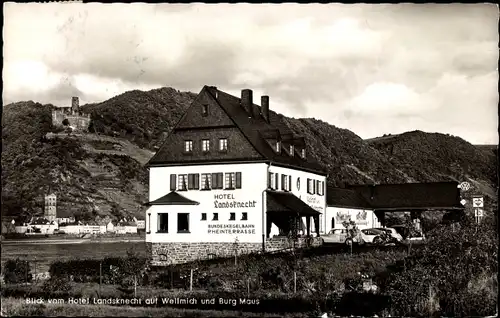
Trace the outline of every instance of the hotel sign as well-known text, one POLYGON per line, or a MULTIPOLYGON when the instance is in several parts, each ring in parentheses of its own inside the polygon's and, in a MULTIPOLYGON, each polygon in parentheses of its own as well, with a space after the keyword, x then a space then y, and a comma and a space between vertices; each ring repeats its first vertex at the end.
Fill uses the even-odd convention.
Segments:
POLYGON ((215 194, 214 197, 214 207, 217 209, 221 209, 228 208, 232 209, 239 208, 255 208, 258 201, 254 200, 242 201, 235 200, 234 195, 232 194, 215 194))
POLYGON ((239 234, 237 235, 244 234, 256 234, 255 225, 253 224, 240 224, 236 223, 234 224, 209 224, 208 227, 208 234, 239 234))

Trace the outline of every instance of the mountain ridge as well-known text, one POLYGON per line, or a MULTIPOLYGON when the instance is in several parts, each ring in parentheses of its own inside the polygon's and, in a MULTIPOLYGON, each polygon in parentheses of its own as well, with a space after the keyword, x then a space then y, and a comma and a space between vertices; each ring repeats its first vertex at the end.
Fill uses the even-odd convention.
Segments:
MULTIPOLYGON (((2 210, 12 214, 22 213, 40 214, 43 209, 43 195, 54 188, 61 200, 61 208, 85 215, 110 214, 118 217, 124 214, 139 215, 145 211, 141 204, 147 201, 148 176, 143 164, 148 154, 152 154, 164 141, 165 137, 197 95, 190 92, 181 92, 173 88, 164 87, 148 91, 133 90, 120 94, 102 102, 82 105, 80 110, 91 115, 90 136, 101 136, 95 138, 91 137, 47 138, 47 134, 59 132, 52 126, 50 112, 56 106, 49 104, 43 105, 32 101, 12 103, 4 106, 2 121, 2 137, 4 149, 2 153, 2 210), (128 202, 126 208, 121 202, 125 197, 128 202), (102 189, 114 189, 107 192, 102 189)), ((470 181, 474 190, 484 194, 494 201, 498 183, 496 175, 497 151, 491 147, 474 146, 461 138, 444 134, 416 131, 364 140, 350 130, 339 128, 316 118, 291 118, 278 114, 295 134, 304 136, 311 156, 329 171, 328 185, 341 187, 347 184, 424 182, 437 181, 470 181)))

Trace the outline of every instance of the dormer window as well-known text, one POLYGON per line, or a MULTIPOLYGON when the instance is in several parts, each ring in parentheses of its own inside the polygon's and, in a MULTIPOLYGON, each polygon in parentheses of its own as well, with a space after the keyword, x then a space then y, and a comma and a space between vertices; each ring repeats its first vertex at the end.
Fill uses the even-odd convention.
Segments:
POLYGON ((294 145, 290 145, 289 152, 290 150, 290 156, 294 156, 294 145))
POLYGON ((276 150, 275 148, 276 152, 278 152, 279 153, 281 149, 281 143, 282 142, 278 141, 276 143, 276 150))
POLYGON ((208 106, 209 105, 206 104, 202 105, 202 116, 208 116, 208 106))
POLYGON ((184 152, 187 153, 191 153, 193 150, 193 141, 191 140, 186 140, 184 143, 184 152))
POLYGON ((202 140, 202 151, 205 152, 209 152, 210 150, 210 140, 206 139, 202 140))
POLYGON ((306 157, 306 152, 305 148, 301 150, 301 157, 304 158, 306 157))

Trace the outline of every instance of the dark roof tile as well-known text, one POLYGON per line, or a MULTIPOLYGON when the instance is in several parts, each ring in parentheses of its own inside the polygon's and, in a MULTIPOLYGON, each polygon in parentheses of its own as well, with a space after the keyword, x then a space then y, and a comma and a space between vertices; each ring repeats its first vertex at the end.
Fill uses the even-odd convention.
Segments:
POLYGON ((267 212, 272 213, 292 213, 297 214, 300 216, 316 216, 322 213, 315 210, 299 198, 293 194, 289 192, 280 192, 268 190, 266 191, 267 195, 266 197, 267 205, 267 212))
POLYGON ((336 207, 359 208, 371 208, 370 204, 364 199, 362 195, 354 190, 347 189, 341 188, 328 187, 327 192, 327 205, 336 207))
POLYGON ((395 184, 364 185, 356 186, 348 186, 348 188, 360 193, 373 209, 378 210, 411 209, 464 209, 460 202, 460 190, 457 188, 458 182, 435 182, 431 183, 417 183, 395 184))
POLYGON ((200 203, 189 199, 182 195, 174 191, 172 191, 166 195, 155 200, 151 202, 146 203, 146 205, 197 205, 200 203))

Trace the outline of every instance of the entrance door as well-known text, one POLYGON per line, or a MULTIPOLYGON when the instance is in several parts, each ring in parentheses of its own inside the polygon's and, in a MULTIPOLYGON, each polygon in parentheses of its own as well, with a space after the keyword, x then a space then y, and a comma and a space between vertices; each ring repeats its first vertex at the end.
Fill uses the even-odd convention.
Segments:
POLYGON ((333 216, 331 219, 331 229, 335 229, 335 219, 333 216))

